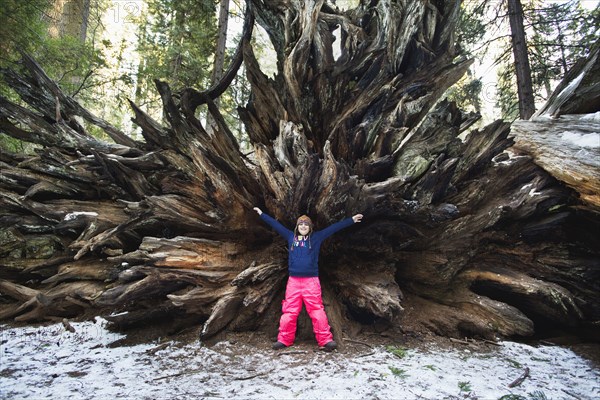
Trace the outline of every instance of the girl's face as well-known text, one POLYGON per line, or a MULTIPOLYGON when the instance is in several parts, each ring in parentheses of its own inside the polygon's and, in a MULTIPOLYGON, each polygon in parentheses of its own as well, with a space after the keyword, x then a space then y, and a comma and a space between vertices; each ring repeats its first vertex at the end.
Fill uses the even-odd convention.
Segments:
POLYGON ((306 236, 310 231, 310 225, 306 222, 300 222, 298 225, 298 231, 300 234, 301 235, 306 236))

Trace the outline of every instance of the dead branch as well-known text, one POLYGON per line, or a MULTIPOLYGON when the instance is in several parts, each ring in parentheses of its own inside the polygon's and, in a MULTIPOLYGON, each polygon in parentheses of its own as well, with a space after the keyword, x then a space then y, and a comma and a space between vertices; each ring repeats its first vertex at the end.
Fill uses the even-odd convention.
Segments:
POLYGON ((522 375, 508 385, 509 388, 512 388, 518 386, 529 376, 530 370, 528 367, 526 367, 522 375))

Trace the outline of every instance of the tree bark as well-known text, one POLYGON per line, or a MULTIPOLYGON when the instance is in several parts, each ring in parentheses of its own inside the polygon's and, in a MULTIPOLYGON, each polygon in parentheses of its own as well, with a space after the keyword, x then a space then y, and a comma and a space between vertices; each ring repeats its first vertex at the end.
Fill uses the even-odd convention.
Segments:
MULTIPOLYGON (((0 289, 3 295, 0 317, 30 321, 103 312, 117 330, 169 321, 169 325, 197 324, 204 339, 226 330, 263 329, 269 336, 275 334, 287 272, 287 250, 282 240, 259 220, 252 208, 257 205, 291 228, 298 214, 309 214, 318 228, 359 212, 365 215, 363 222, 336 234, 321 248, 320 271, 325 303, 335 336, 370 328, 417 334, 426 331, 457 337, 527 336, 548 326, 594 330, 600 314, 598 290, 598 216, 578 185, 563 184, 513 145, 510 125, 500 120, 462 136, 476 119, 440 97, 467 69, 471 61, 456 58, 453 35, 459 3, 397 2, 374 1, 343 12, 323 2, 292 2, 284 8, 276 1, 251 2, 238 52, 223 79, 204 92, 192 88, 173 94, 165 82, 156 82, 163 103, 166 125, 157 122, 132 103, 133 120, 141 129, 144 140, 138 143, 83 109, 59 89, 28 56, 24 56, 24 71, 3 71, 5 79, 30 107, 25 108, 0 97, 0 129, 6 134, 40 145, 35 155, 1 153, 0 200, 0 289), (239 110, 255 152, 243 154, 214 101, 230 82, 243 61, 252 92, 249 102, 239 110), (250 39, 254 18, 267 30, 277 55, 278 73, 271 79, 260 70, 250 39), (204 103, 217 123, 211 134, 193 114, 204 103), (76 116, 107 131, 114 144, 92 137, 76 116), (334 57, 333 43, 339 43, 340 53, 334 57)), ((309 335, 309 321, 303 316, 299 323, 299 336, 309 335)))
POLYGON ((546 103, 534 116, 537 117, 544 116, 557 118, 562 115, 575 114, 592 114, 600 109, 600 41, 597 41, 591 50, 589 56, 585 59, 580 59, 566 75, 556 88, 546 103))
MULTIPOLYGON (((229 0, 221 0, 220 2, 216 45, 215 54, 213 65, 213 69, 211 77, 211 86, 213 86, 222 79, 224 71, 224 67, 228 26, 229 8, 229 0)), ((210 112, 207 116, 207 128, 211 131, 215 122, 210 112)), ((220 105, 220 97, 215 97, 214 102, 217 107, 220 105)))
POLYGON ((90 0, 83 0, 81 5, 82 23, 81 22, 80 37, 82 42, 85 42, 87 38, 87 34, 89 22, 90 10, 90 0))
POLYGON ((523 12, 520 0, 507 0, 509 19, 511 30, 511 35, 513 53, 516 73, 519 104, 519 115, 521 119, 526 120, 530 118, 535 112, 535 102, 531 74, 531 70, 529 62, 527 44, 523 19, 523 12))

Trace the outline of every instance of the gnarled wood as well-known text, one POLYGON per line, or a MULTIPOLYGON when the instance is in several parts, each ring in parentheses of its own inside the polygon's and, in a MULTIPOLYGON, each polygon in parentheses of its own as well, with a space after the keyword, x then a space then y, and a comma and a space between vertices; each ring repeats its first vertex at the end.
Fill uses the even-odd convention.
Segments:
POLYGON ((551 119, 540 117, 525 121, 516 121, 511 128, 515 138, 515 148, 519 151, 530 155, 535 161, 539 165, 558 179, 574 189, 580 194, 583 201, 600 211, 600 180, 597 175, 600 170, 600 113, 589 115, 563 115, 556 119, 551 119))
MULTIPOLYGON (((285 284, 287 248, 280 238, 260 221, 251 208, 258 205, 291 228, 299 214, 310 214, 318 229, 360 211, 365 220, 325 241, 319 263, 324 299, 335 334, 339 336, 352 320, 405 332, 430 331, 448 336, 526 336, 546 325, 595 329, 600 318, 597 187, 598 165, 583 156, 560 162, 571 127, 592 136, 596 127, 584 117, 563 116, 566 102, 555 108, 562 117, 519 122, 512 126, 501 121, 467 132, 479 116, 465 113, 440 96, 464 74, 472 61, 457 57, 453 34, 459 10, 459 2, 372 1, 345 12, 324 2, 251 1, 244 33, 228 75, 219 85, 204 91, 192 87, 176 95, 165 82, 155 82, 163 103, 164 123, 158 122, 132 103, 133 120, 140 128, 144 143, 133 140, 90 113, 60 91, 31 58, 24 56, 22 72, 3 70, 4 77, 29 107, 0 98, 0 129, 4 134, 39 145, 35 155, 0 153, 0 292, 0 317, 29 320, 71 317, 91 311, 103 312, 118 330, 168 320, 173 327, 196 324, 205 339, 227 329, 264 329, 274 334, 285 284), (243 61, 250 86, 251 98, 239 111, 254 152, 243 154, 214 100, 243 61), (261 71, 249 38, 254 19, 267 31, 277 55, 277 72, 271 79, 261 71), (78 116, 107 132, 113 144, 92 137, 77 121, 78 116), (216 124, 209 133, 193 113, 200 103, 206 105, 216 124)), ((576 96, 593 92, 588 71, 596 71, 598 57, 592 56, 578 74, 576 96)), ((587 107, 580 112, 598 112, 587 107)))

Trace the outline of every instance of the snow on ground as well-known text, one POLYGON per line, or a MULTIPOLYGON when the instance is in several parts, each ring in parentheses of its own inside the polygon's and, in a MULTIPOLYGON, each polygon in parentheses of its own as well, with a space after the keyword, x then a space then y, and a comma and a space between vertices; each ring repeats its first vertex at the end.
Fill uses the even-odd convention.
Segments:
POLYGON ((597 366, 566 348, 555 346, 533 346, 510 342, 476 351, 461 345, 449 348, 425 344, 414 348, 379 346, 370 347, 362 343, 348 341, 343 350, 330 353, 318 351, 313 343, 301 343, 277 353, 270 349, 267 343, 259 345, 227 340, 206 347, 199 341, 164 341, 128 346, 115 346, 114 342, 124 337, 107 331, 104 319, 96 318, 96 322, 72 323, 75 332, 66 331, 62 324, 17 328, 0 324, 0 399, 203 399, 218 398, 241 399, 524 399, 600 399, 600 372, 597 366), (510 388, 510 384, 522 375, 529 367, 529 376, 518 386, 510 388))

